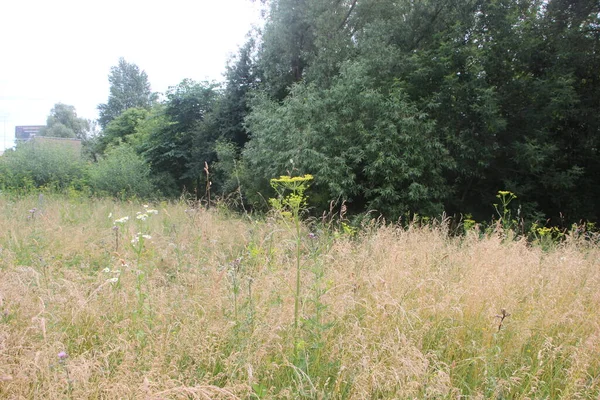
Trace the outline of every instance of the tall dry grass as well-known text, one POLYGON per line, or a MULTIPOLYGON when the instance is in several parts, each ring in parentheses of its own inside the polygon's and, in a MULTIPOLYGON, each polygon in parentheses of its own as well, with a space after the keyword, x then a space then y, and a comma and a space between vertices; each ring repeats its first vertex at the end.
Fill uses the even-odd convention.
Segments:
POLYGON ((30 197, 16 200, 0 196, 0 398, 208 399, 297 398, 325 399, 418 398, 541 398, 592 399, 600 397, 600 250, 588 242, 574 239, 547 251, 523 242, 506 242, 497 237, 449 237, 444 226, 411 227, 406 230, 393 227, 368 227, 356 238, 320 231, 316 237, 303 237, 301 327, 294 330, 295 244, 293 233, 271 220, 248 222, 221 213, 191 208, 184 203, 149 205, 160 213, 140 222, 134 216, 145 209, 138 203, 30 197), (129 241, 141 230, 150 235, 138 257, 129 241), (130 215, 131 220, 119 228, 120 248, 116 252, 113 220, 130 215))

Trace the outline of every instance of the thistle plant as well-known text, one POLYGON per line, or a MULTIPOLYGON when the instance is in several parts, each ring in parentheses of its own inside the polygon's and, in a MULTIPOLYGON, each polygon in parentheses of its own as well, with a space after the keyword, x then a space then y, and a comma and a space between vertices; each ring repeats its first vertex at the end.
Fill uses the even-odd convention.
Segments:
POLYGON ((73 387, 73 383, 69 372, 69 368, 67 365, 68 354, 64 351, 60 351, 57 356, 59 365, 61 369, 65 372, 68 387, 67 385, 66 394, 69 396, 66 398, 72 398, 73 387))
POLYGON ((35 222, 35 220, 36 212, 39 211, 35 207, 29 210, 29 219, 30 219, 35 222))
POLYGON ((280 178, 274 178, 270 180, 271 185, 279 197, 270 199, 271 206, 279 213, 288 227, 293 230, 295 234, 296 250, 296 282, 294 312, 294 328, 298 329, 300 292, 301 290, 300 280, 301 264, 301 224, 300 217, 302 212, 306 210, 307 198, 304 193, 310 185, 309 182, 314 179, 312 175, 306 174, 307 175, 294 177, 286 176, 280 176, 280 178))

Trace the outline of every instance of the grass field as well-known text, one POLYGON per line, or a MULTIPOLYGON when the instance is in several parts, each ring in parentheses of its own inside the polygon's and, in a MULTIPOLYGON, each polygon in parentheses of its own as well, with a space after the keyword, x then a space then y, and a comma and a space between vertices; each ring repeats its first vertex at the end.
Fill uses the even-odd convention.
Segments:
POLYGON ((33 197, 17 199, 0 196, 0 399, 298 399, 485 399, 597 399, 600 395, 600 252, 596 242, 568 236, 565 242, 545 249, 520 241, 508 241, 495 234, 484 237, 474 233, 450 238, 444 225, 412 226, 406 229, 368 225, 356 235, 333 231, 302 229, 300 236, 276 219, 249 220, 218 211, 198 209, 182 203, 149 204, 33 197), (300 260, 300 291, 296 286, 296 261, 300 260), (295 329, 295 299, 299 298, 299 322, 295 329))

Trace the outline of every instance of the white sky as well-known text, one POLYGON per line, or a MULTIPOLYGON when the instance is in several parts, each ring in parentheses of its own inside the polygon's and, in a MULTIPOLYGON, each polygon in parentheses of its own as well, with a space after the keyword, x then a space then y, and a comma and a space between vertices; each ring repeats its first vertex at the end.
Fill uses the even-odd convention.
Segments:
POLYGON ((97 104, 107 102, 109 91, 108 74, 121 56, 146 71, 153 91, 162 92, 186 78, 197 80, 221 80, 228 57, 236 52, 253 24, 258 22, 258 6, 247 0, 171 0, 167 1, 117 0, 88 1, 83 0, 7 0, 0 3, 0 150, 13 145, 15 125, 44 125, 51 108, 59 102, 75 106, 79 117, 97 119, 97 104))

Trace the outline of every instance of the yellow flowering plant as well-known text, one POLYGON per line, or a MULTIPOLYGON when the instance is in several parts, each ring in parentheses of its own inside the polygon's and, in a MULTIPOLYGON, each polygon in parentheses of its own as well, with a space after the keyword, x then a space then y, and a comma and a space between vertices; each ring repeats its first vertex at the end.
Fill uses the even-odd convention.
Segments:
POLYGON ((288 176, 282 176, 270 180, 270 184, 277 193, 279 197, 270 199, 270 203, 274 210, 278 212, 288 226, 290 222, 293 224, 296 242, 296 286, 294 316, 294 328, 298 329, 300 292, 301 249, 301 231, 300 214, 306 207, 307 198, 305 193, 314 177, 308 173, 303 176, 298 176, 294 177, 288 176))
POLYGON ((502 226, 505 230, 509 230, 514 226, 512 225, 516 226, 518 222, 512 220, 511 212, 509 206, 512 201, 518 197, 515 194, 509 191, 502 191, 502 190, 497 193, 496 197, 500 200, 500 207, 498 204, 494 204, 494 207, 498 215, 501 222, 502 226))

